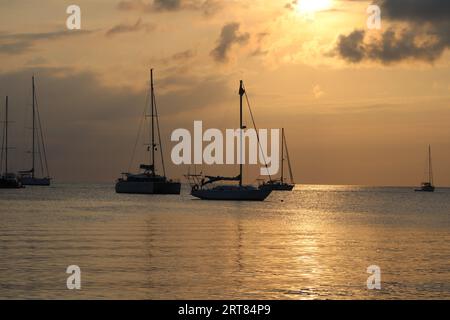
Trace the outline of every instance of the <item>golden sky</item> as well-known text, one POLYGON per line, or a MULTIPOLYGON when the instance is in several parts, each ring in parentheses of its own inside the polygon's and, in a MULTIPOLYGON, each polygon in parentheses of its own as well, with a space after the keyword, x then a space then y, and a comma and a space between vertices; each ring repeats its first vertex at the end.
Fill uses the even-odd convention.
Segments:
MULTIPOLYGON (((12 155, 19 170, 24 166, 26 108, 30 103, 30 77, 36 74, 40 108, 45 131, 51 173, 58 181, 114 181, 118 174, 127 169, 145 99, 150 67, 155 68, 155 82, 167 157, 173 144, 169 142, 170 132, 177 128, 192 128, 193 120, 202 120, 207 128, 237 128, 238 82, 244 79, 259 128, 285 128, 297 183, 388 185, 417 185, 423 177, 427 146, 432 144, 436 185, 450 186, 450 52, 449 1, 438 0, 375 1, 381 8, 382 30, 368 30, 366 9, 373 1, 327 0, 154 0, 92 0, 64 1, 1 0, 0 6, 0 95, 10 95, 16 149, 12 155), (66 7, 76 3, 81 9, 81 31, 66 30, 66 7)), ((170 166, 170 176, 179 178, 188 169, 170 166)), ((221 168, 204 168, 212 174, 221 174, 221 168)), ((257 178, 250 167, 249 182, 257 178)))

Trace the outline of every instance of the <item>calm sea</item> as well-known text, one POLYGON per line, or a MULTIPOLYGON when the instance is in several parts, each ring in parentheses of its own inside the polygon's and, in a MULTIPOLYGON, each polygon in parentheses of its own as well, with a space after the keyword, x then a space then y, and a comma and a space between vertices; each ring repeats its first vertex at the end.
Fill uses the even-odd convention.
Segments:
POLYGON ((426 298, 450 299, 450 189, 439 189, 433 194, 413 192, 411 188, 384 188, 341 186, 298 186, 294 192, 274 193, 263 203, 225 202, 207 202, 191 199, 186 186, 182 196, 116 195, 112 185, 56 184, 49 188, 31 187, 21 190, 0 190, 0 298, 131 299, 410 299, 426 298), (77 264, 81 269, 81 290, 68 290, 66 286, 66 267, 77 264), (368 290, 366 284, 370 264, 381 268, 381 290, 368 290))

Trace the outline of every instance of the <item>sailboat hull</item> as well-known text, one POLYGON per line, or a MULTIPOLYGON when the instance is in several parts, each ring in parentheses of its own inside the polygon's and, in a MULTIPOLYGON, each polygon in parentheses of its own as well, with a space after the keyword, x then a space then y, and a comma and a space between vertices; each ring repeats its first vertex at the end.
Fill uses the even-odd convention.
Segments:
POLYGON ((252 190, 222 190, 220 191, 212 189, 201 189, 197 190, 192 190, 191 195, 202 200, 228 201, 264 201, 270 194, 272 190, 260 190, 256 189, 252 190))
POLYGON ((23 188, 23 186, 21 182, 20 181, 8 179, 0 178, 0 189, 16 189, 23 188))
POLYGON ((145 181, 141 182, 137 181, 118 181, 115 187, 116 193, 129 194, 146 194, 179 195, 181 191, 181 184, 177 182, 161 182, 145 181))
POLYGON ((419 189, 415 189, 415 192, 433 192, 435 191, 435 187, 433 186, 429 187, 423 187, 419 189))
POLYGON ((27 177, 23 177, 22 176, 21 181, 23 185, 34 186, 50 186, 51 182, 51 179, 49 178, 37 178, 27 177))
POLYGON ((267 183, 269 184, 264 184, 259 187, 259 188, 263 190, 282 191, 292 191, 295 185, 294 184, 280 183, 272 183, 274 184, 267 183))

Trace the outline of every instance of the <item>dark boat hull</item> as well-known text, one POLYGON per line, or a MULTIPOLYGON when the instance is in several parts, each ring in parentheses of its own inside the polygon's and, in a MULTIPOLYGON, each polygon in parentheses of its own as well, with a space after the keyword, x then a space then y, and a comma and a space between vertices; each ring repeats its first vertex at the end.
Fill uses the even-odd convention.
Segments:
POLYGON ((164 182, 142 181, 143 182, 135 181, 118 181, 115 187, 116 193, 131 194, 156 194, 179 195, 181 191, 181 184, 177 182, 164 182))
POLYGON ((197 190, 192 190, 191 195, 202 200, 228 201, 264 201, 270 194, 272 190, 262 190, 258 189, 252 190, 233 190, 219 191, 211 189, 201 189, 197 190))
POLYGON ((264 184, 259 187, 259 188, 263 190, 282 191, 292 191, 295 185, 291 184, 283 183, 276 183, 272 184, 264 184))
POLYGON ((433 192, 435 191, 435 187, 423 187, 425 188, 415 189, 415 192, 433 192))
POLYGON ((50 186, 51 182, 51 179, 49 178, 37 178, 25 177, 21 178, 22 185, 35 186, 50 186))
POLYGON ((23 186, 20 181, 5 179, 0 178, 0 189, 14 189, 23 188, 23 186))

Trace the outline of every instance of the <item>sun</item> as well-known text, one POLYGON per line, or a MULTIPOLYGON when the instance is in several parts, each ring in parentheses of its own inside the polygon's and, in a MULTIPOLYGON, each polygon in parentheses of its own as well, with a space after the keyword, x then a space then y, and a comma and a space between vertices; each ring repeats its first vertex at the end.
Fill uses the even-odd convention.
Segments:
POLYGON ((325 10, 330 8, 332 4, 332 0, 298 0, 296 9, 298 13, 305 14, 312 14, 316 12, 325 10))

